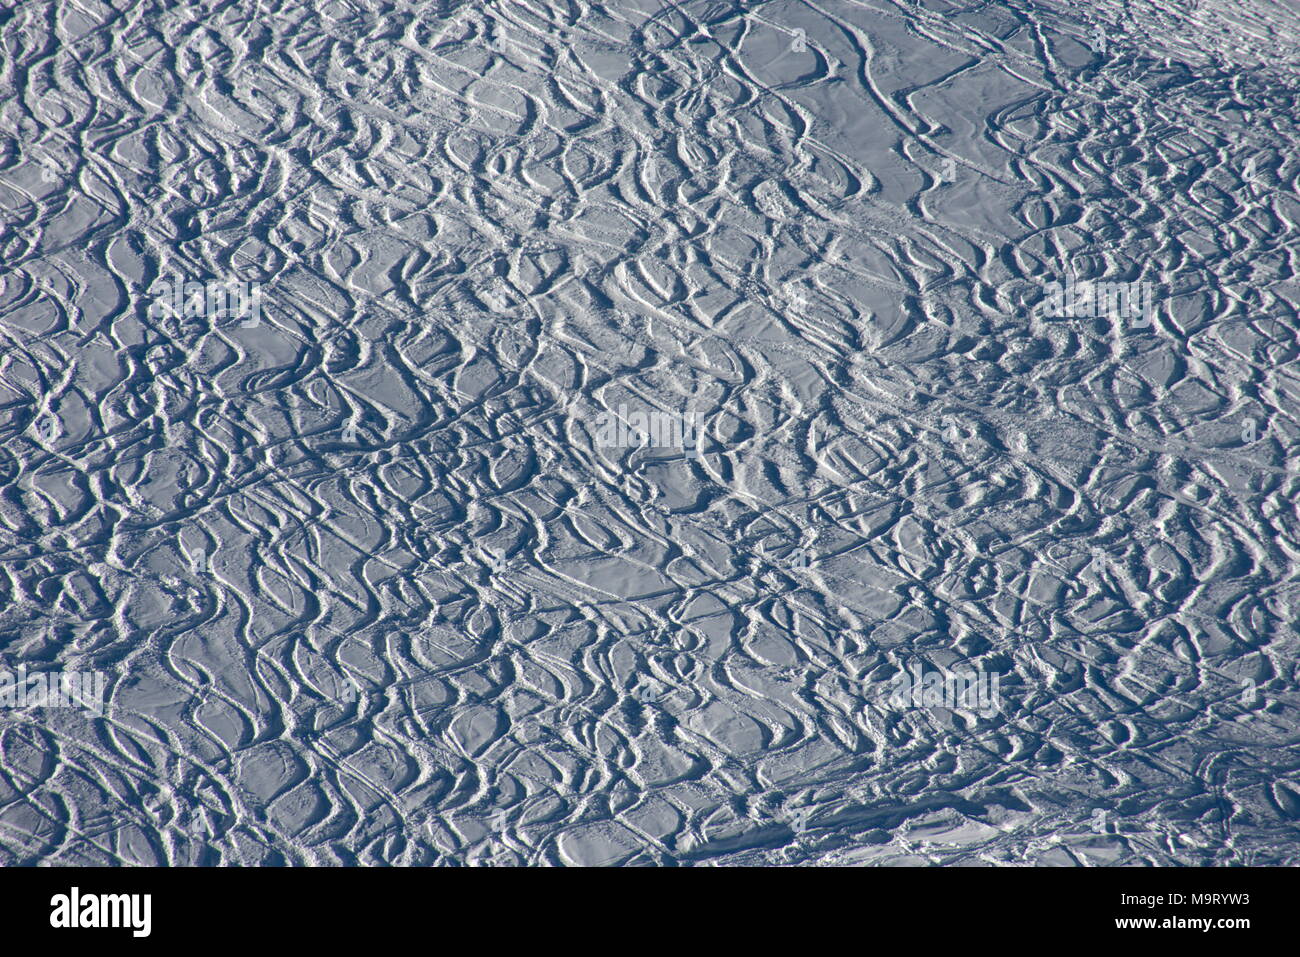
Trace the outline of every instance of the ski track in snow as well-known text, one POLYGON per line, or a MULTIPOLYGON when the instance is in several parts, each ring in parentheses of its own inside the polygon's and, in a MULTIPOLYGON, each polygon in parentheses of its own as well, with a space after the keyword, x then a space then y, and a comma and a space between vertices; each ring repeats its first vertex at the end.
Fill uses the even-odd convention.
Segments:
POLYGON ((345 2, 173 4, 72 0, 0 9, 0 669, 102 671, 107 709, 0 709, 0 864, 1300 864, 1298 404, 1300 8, 1282 0, 962 3, 939 0, 345 2), (1152 325, 1046 314, 1044 284, 1072 277, 1148 282, 1158 305, 1152 325), (894 676, 920 665, 997 675, 1003 705, 990 713, 890 705, 894 676), (261 284, 261 323, 171 315, 155 301, 173 276, 261 284), (698 415, 701 451, 600 446, 599 415, 618 407, 698 415))

